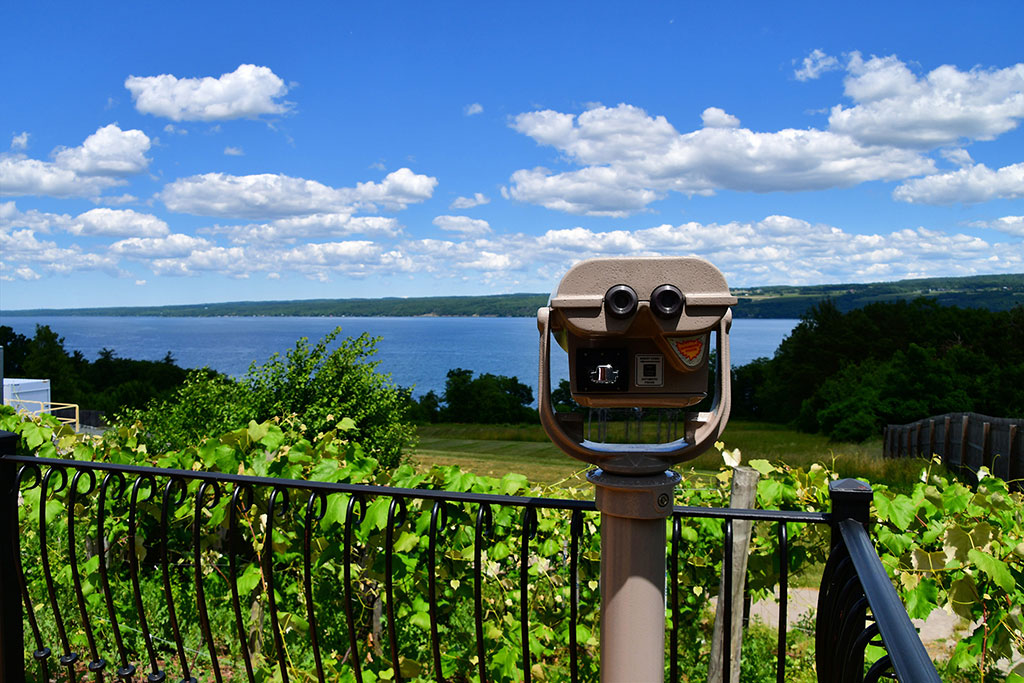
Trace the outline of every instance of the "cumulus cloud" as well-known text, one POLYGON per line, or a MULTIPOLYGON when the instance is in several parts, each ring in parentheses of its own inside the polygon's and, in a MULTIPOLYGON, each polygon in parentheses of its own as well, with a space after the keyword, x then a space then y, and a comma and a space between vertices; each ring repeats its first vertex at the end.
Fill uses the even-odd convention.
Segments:
POLYGON ((1014 236, 1024 237, 1024 216, 1016 216, 1012 215, 1003 217, 990 221, 980 221, 971 223, 971 227, 977 227, 993 229, 1014 236))
POLYGON ((79 215, 67 228, 68 232, 77 235, 112 236, 157 237, 169 234, 169 228, 164 221, 150 214, 139 213, 129 209, 118 210, 105 208, 96 208, 79 215))
POLYGON ((22 151, 27 149, 30 135, 27 131, 22 133, 13 135, 10 145, 10 149, 16 151, 22 151))
POLYGON ((278 174, 262 174, 237 176, 220 173, 211 173, 179 179, 167 185, 158 196, 170 210, 190 214, 225 217, 262 219, 325 214, 351 213, 356 208, 373 209, 379 204, 390 209, 403 209, 411 203, 417 203, 430 198, 437 183, 436 178, 414 173, 406 167, 386 175, 383 181, 358 183, 356 188, 333 188, 315 181, 278 174))
MULTIPOLYGON (((287 249, 280 249, 257 245, 224 247, 205 244, 192 246, 182 243, 181 253, 153 258, 149 264, 156 275, 188 276, 211 272, 226 274, 232 277, 245 278, 254 273, 263 273, 272 278, 279 277, 282 270, 298 273, 324 282, 333 274, 360 276, 381 271, 384 260, 382 249, 372 241, 337 241, 322 243, 307 243, 287 249)), ((151 247, 161 246, 148 244, 139 246, 151 247)))
POLYGON ((1024 238, 1024 216, 1006 216, 984 223, 973 223, 980 227, 986 227, 1013 235, 1019 238, 1024 238))
POLYGON ((490 199, 482 193, 477 192, 471 197, 458 197, 451 203, 449 208, 462 210, 472 208, 489 203, 490 199))
POLYGON ((110 245, 109 251, 114 254, 139 259, 166 258, 186 256, 197 250, 206 250, 213 246, 211 242, 205 239, 183 234, 176 233, 158 237, 133 237, 117 241, 110 245))
POLYGON ((725 112, 724 110, 716 107, 707 107, 702 114, 702 122, 704 127, 709 128, 734 128, 739 127, 740 123, 738 118, 725 112))
POLYGON ((482 105, 478 103, 473 103, 466 106, 464 110, 465 116, 471 116, 476 115, 481 113, 485 110, 482 105))
POLYGON ((743 192, 807 191, 847 187, 870 181, 892 181, 936 173, 935 161, 929 155, 934 151, 963 168, 973 163, 963 144, 976 140, 990 140, 1016 127, 1024 116, 1024 63, 1001 69, 974 68, 967 72, 946 64, 920 76, 896 56, 863 58, 859 53, 851 53, 842 67, 837 59, 815 49, 795 74, 803 80, 819 77, 826 70, 845 68, 844 93, 853 103, 832 106, 827 129, 793 128, 761 132, 742 127, 738 117, 718 107, 707 107, 701 114, 702 128, 680 133, 667 118, 624 103, 614 107, 595 105, 578 115, 550 110, 524 112, 512 119, 511 128, 559 152, 560 160, 576 167, 567 170, 523 169, 515 171, 502 195, 556 210, 585 215, 623 216, 643 209, 672 192, 706 196, 722 189, 743 192))
POLYGON ((894 190, 893 196, 896 200, 912 203, 942 205, 958 202, 967 203, 974 203, 998 199, 1014 199, 1024 197, 1024 162, 993 170, 982 164, 978 164, 947 173, 936 174, 910 180, 902 184, 894 190))
POLYGON ((34 232, 48 233, 55 229, 66 229, 73 221, 72 217, 66 214, 58 214, 43 212, 33 209, 23 212, 18 209, 15 202, 0 202, 0 230, 28 229, 34 232))
POLYGON ((367 182, 358 183, 355 192, 350 194, 357 203, 374 205, 381 204, 387 208, 397 210, 404 209, 409 204, 422 202, 431 197, 438 182, 436 178, 416 173, 407 168, 402 168, 387 175, 381 183, 367 182))
POLYGON ((78 147, 56 149, 50 162, 26 158, 20 155, 0 155, 0 195, 10 196, 29 195, 44 195, 60 197, 98 195, 103 189, 124 183, 122 178, 144 172, 151 161, 145 156, 151 145, 150 139, 140 130, 121 130, 115 123, 99 128, 78 147))
POLYGON ((363 235, 386 239, 398 236, 402 229, 398 221, 392 217, 376 216, 353 216, 351 212, 324 213, 273 220, 268 223, 221 226, 203 229, 202 232, 214 235, 225 235, 232 243, 243 244, 265 242, 293 243, 301 239, 363 235))
POLYGON ((809 55, 802 60, 801 68, 794 71, 794 75, 797 80, 804 81, 816 79, 826 72, 836 70, 840 68, 838 59, 825 53, 820 49, 814 49, 809 55))
POLYGON ((485 220, 462 216, 442 215, 434 218, 432 222, 436 226, 442 230, 456 233, 466 236, 478 236, 487 234, 491 232, 490 224, 485 220))
POLYGON ((914 151, 888 147, 862 145, 850 137, 819 130, 786 129, 772 133, 758 133, 738 126, 739 121, 722 110, 706 109, 704 119, 714 125, 681 135, 663 116, 652 117, 640 108, 622 103, 614 108, 598 107, 576 116, 551 111, 531 112, 516 116, 512 127, 541 143, 553 146, 583 168, 556 174, 542 168, 514 172, 507 193, 509 197, 573 214, 623 216, 641 209, 670 191, 691 195, 708 195, 719 189, 760 192, 813 190, 852 186, 866 181, 899 179, 932 171, 935 163, 914 151))
POLYGON ((478 272, 483 282, 535 281, 540 276, 544 285, 581 259, 597 256, 639 256, 672 255, 704 257, 721 268, 729 280, 740 284, 811 283, 847 281, 871 281, 955 274, 960 275, 997 272, 1019 272, 1024 265, 1024 248, 1019 244, 998 244, 965 234, 952 234, 923 228, 898 230, 889 234, 855 234, 827 224, 818 224, 787 216, 769 216, 759 221, 667 224, 646 228, 599 231, 583 227, 549 230, 540 235, 492 234, 460 240, 428 239, 403 241, 397 249, 411 260, 412 268, 438 277, 459 276, 469 269, 478 272))
POLYGON ((174 121, 215 121, 283 114, 291 110, 292 104, 281 99, 289 91, 284 81, 268 67, 242 63, 234 72, 224 74, 219 77, 179 78, 169 74, 147 77, 128 76, 124 85, 131 93, 137 110, 142 113, 168 118, 174 121))
POLYGON ((120 274, 115 257, 109 255, 87 252, 77 245, 63 247, 51 240, 40 240, 32 229, 0 229, 0 250, 5 268, 10 268, 19 279, 27 279, 16 274, 20 271, 27 269, 34 273, 41 271, 45 274, 65 274, 85 270, 102 270, 114 275, 120 274))
POLYGON ((244 151, 240 147, 226 146, 224 150, 224 154, 228 156, 244 156, 244 151))
POLYGON ((1016 127, 1024 114, 1024 63, 1001 69, 972 69, 966 72, 949 65, 943 65, 920 77, 895 56, 864 58, 857 52, 851 54, 844 83, 845 94, 857 103, 852 107, 834 106, 829 117, 829 127, 833 132, 849 135, 863 144, 886 145, 923 149, 956 144, 962 139, 990 140, 1016 127))

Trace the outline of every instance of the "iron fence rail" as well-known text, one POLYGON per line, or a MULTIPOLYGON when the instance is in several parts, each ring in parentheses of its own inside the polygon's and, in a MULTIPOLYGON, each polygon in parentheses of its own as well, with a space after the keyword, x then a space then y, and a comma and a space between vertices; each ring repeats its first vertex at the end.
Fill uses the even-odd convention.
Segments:
MULTIPOLYGON (((349 662, 356 680, 363 681, 351 570, 357 559, 353 531, 372 497, 389 499, 383 553, 387 652, 396 680, 402 680, 394 581, 395 535, 405 522, 410 501, 429 503, 426 558, 430 656, 435 680, 443 681, 437 593, 438 537, 448 525, 450 511, 459 505, 473 508, 473 624, 479 681, 488 680, 482 594, 485 579, 483 556, 496 507, 520 508, 519 584, 522 670, 525 681, 531 680, 530 621, 529 605, 531 544, 540 510, 561 510, 569 515, 568 557, 570 677, 578 681, 579 563, 585 516, 597 514, 592 501, 332 483, 2 454, 13 450, 13 439, 0 440, 0 579, 17 581, 18 595, 0 590, 0 629, 5 653, 0 672, 3 681, 24 680, 22 620, 26 618, 35 647, 31 654, 42 680, 50 680, 51 648, 44 640, 35 615, 44 615, 29 595, 19 544, 18 497, 39 486, 40 569, 46 583, 46 600, 58 633, 58 664, 72 681, 82 667, 100 682, 109 666, 119 679, 159 683, 168 677, 165 667, 180 670, 181 681, 194 681, 171 586, 170 517, 185 504, 189 482, 196 482, 189 548, 174 552, 190 558, 201 637, 210 661, 208 676, 220 683, 223 677, 210 622, 202 572, 203 513, 230 492, 225 540, 236 646, 249 681, 256 680, 241 609, 239 590, 239 514, 253 506, 257 489, 266 489, 266 526, 257 559, 264 577, 274 649, 282 681, 290 680, 275 589, 277 574, 274 544, 275 524, 293 497, 305 496, 302 521, 302 590, 317 679, 326 680, 313 586, 311 549, 317 525, 326 513, 329 495, 346 494, 342 559, 344 580, 342 604, 348 629, 349 662), (144 653, 130 653, 119 621, 105 561, 108 508, 127 505, 128 548, 139 543, 139 506, 160 507, 157 531, 158 561, 175 655, 160 660, 141 590, 142 571, 136 552, 127 552, 136 618, 145 643, 144 653), (81 581, 74 509, 95 499, 95 551, 98 555, 99 583, 115 653, 101 654, 81 581), (65 513, 71 582, 77 607, 60 604, 45 535, 56 520, 47 521, 46 499, 65 488, 71 513, 65 513), (86 634, 87 651, 76 652, 66 631, 69 618, 86 634)), ((691 518, 721 519, 726 540, 723 550, 727 595, 731 578, 731 530, 736 519, 775 523, 780 560, 779 647, 776 664, 777 681, 785 681, 788 596, 788 523, 832 524, 834 539, 840 532, 846 544, 856 543, 858 557, 877 554, 831 513, 676 506, 673 516, 668 571, 678 577, 682 519, 691 518)), ((679 585, 670 580, 669 679, 679 681, 679 585)), ((874 590, 870 608, 880 622, 907 616, 890 584, 890 594, 874 590)), ((911 637, 902 625, 895 631, 880 631, 885 644, 895 637, 900 645, 888 648, 900 680, 934 680, 901 677, 902 642, 911 637)), ((725 600, 724 681, 729 681, 731 600, 725 600)), ((842 628, 863 628, 863 615, 855 611, 851 627, 846 609, 842 628)), ((914 670, 925 665, 915 659, 904 664, 914 670)), ((823 578, 822 592, 835 588, 823 578)), ((831 625, 823 625, 819 614, 819 635, 831 625)), ((173 562, 179 571, 187 562, 173 562)), ((873 586, 877 576, 865 582, 873 586)))

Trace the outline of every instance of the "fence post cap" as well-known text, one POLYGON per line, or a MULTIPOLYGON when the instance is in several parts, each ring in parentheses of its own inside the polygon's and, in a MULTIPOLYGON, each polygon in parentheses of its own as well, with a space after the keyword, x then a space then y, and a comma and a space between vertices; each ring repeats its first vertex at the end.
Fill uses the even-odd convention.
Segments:
POLYGON ((873 490, 869 484, 861 480, 850 478, 843 478, 845 479, 836 480, 829 482, 829 491, 831 496, 836 494, 854 496, 872 496, 873 490))

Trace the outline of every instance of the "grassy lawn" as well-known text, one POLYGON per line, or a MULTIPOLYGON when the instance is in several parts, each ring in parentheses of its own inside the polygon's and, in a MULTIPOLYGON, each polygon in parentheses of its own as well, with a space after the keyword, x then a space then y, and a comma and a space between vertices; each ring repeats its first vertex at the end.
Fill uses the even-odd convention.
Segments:
MULTIPOLYGON (((582 481, 587 465, 564 454, 549 442, 540 425, 431 424, 418 426, 419 445, 411 457, 415 463, 428 467, 433 464, 454 465, 481 475, 500 476, 509 472, 522 473, 535 483, 550 484, 573 478, 582 481)), ((741 449, 744 463, 754 459, 765 459, 805 468, 818 461, 836 470, 841 477, 854 477, 897 485, 916 481, 924 462, 913 460, 882 460, 880 438, 857 444, 830 442, 825 436, 800 433, 780 425, 751 422, 734 421, 729 423, 723 436, 727 449, 741 449)), ((717 472, 722 462, 717 450, 712 449, 696 459, 682 465, 679 470, 695 469, 698 473, 717 472)))

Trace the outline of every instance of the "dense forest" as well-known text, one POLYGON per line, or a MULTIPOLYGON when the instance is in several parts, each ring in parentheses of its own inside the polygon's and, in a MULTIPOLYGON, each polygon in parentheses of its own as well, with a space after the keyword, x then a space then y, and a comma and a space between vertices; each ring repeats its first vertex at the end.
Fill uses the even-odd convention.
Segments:
MULTIPOLYGON (((332 299, 234 302, 168 306, 63 309, 38 309, 15 311, 4 311, 4 315, 135 316, 179 317, 244 316, 342 316, 361 317, 466 316, 533 317, 539 307, 547 305, 548 293, 523 293, 488 296, 459 296, 369 299, 332 299)), ((815 305, 829 298, 839 310, 845 312, 873 303, 911 300, 922 297, 931 299, 942 305, 993 310, 1007 310, 1024 303, 1024 274, 918 279, 884 283, 732 288, 740 303, 734 309, 735 318, 798 318, 815 305)))
POLYGON ((942 306, 927 298, 908 302, 876 303, 844 313, 829 299, 810 309, 771 359, 760 359, 734 370, 733 417, 794 424, 805 432, 824 432, 836 440, 857 441, 878 434, 885 424, 901 424, 945 412, 972 411, 1003 417, 1024 417, 1024 306, 998 312, 942 306))
POLYGON ((142 407, 150 401, 167 395, 184 382, 188 371, 177 366, 170 352, 160 361, 136 360, 118 357, 113 349, 104 348, 94 361, 90 361, 79 350, 69 352, 64 345, 64 340, 47 326, 41 324, 32 338, 16 333, 8 326, 0 326, 0 344, 3 348, 4 377, 46 378, 50 380, 51 395, 61 402, 77 404, 85 409, 111 414, 118 409, 142 407))

